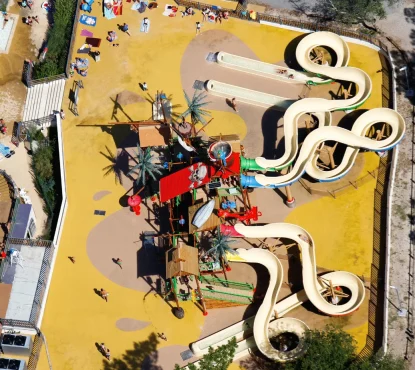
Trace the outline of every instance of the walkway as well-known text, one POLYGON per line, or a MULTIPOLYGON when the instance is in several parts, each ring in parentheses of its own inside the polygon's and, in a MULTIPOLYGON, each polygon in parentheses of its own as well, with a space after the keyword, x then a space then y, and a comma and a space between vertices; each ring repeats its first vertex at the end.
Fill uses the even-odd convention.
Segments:
POLYGON ((39 84, 28 88, 28 92, 25 105, 23 117, 23 121, 27 121, 48 116, 49 115, 59 112, 62 106, 62 102, 65 86, 65 78, 47 83, 39 84))

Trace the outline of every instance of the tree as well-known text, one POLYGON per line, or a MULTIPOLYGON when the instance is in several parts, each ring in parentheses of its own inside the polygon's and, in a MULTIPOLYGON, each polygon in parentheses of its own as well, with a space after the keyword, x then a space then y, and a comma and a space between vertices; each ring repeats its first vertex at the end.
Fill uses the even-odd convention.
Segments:
POLYGON ((149 175, 153 180, 157 180, 155 175, 162 175, 163 166, 159 164, 153 162, 154 156, 151 152, 152 147, 147 147, 144 152, 137 143, 137 149, 136 164, 130 168, 128 175, 134 174, 138 176, 136 180, 137 185, 145 186, 149 175))
MULTIPOLYGON (((227 370, 229 366, 232 362, 236 349, 237 345, 235 337, 231 338, 227 344, 217 347, 219 348, 214 349, 211 347, 209 347, 209 351, 199 362, 197 367, 193 364, 189 364, 188 367, 189 370, 227 370)), ((180 366, 176 364, 175 370, 181 370, 180 366)))
POLYGON ((222 266, 225 278, 227 279, 225 266, 228 266, 227 253, 233 254, 237 254, 237 251, 231 248, 229 244, 236 242, 227 234, 222 234, 219 227, 218 227, 216 235, 211 241, 212 247, 205 253, 213 255, 216 259, 220 261, 222 266))
POLYGON ((103 156, 111 162, 110 164, 106 166, 102 169, 104 172, 104 178, 112 173, 113 173, 115 177, 115 183, 118 184, 123 184, 122 175, 123 174, 121 162, 125 155, 124 151, 117 155, 115 154, 106 146, 107 153, 100 152, 103 156))
POLYGON ((322 330, 309 330, 306 334, 304 339, 308 348, 306 354, 302 357, 291 363, 278 363, 259 357, 254 356, 242 362, 242 366, 248 370, 352 370, 402 370, 406 369, 403 359, 399 359, 389 354, 385 356, 377 354, 363 360, 356 356, 356 343, 351 335, 332 325, 328 325, 322 330))
MULTIPOLYGON (((333 20, 348 24, 356 24, 360 23, 367 27, 367 23, 374 24, 377 20, 386 18, 385 3, 392 5, 400 0, 318 0, 318 1, 313 9, 313 11, 321 16, 325 20, 333 20)), ((373 28, 370 25, 369 28, 373 28)))
POLYGON ((354 356, 356 344, 352 336, 337 327, 331 325, 322 330, 314 330, 308 331, 305 337, 306 346, 308 347, 306 355, 298 359, 295 364, 291 364, 286 369, 305 370, 342 370, 347 368, 354 356))
POLYGON ((211 102, 204 101, 207 97, 206 93, 200 92, 198 95, 196 89, 191 99, 184 90, 184 94, 187 104, 188 108, 180 117, 185 118, 190 115, 192 125, 194 131, 194 126, 199 122, 205 125, 207 122, 204 116, 211 116, 210 112, 202 108, 211 102))

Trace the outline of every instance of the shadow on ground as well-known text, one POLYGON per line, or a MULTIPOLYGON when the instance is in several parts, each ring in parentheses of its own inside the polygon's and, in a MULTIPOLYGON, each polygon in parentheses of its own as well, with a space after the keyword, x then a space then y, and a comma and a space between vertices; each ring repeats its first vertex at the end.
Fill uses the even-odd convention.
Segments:
POLYGON ((159 342, 155 333, 151 333, 148 338, 148 339, 141 342, 134 342, 132 349, 128 350, 119 358, 115 357, 109 363, 107 360, 103 360, 103 370, 162 370, 162 367, 157 365, 158 355, 157 346, 159 342))

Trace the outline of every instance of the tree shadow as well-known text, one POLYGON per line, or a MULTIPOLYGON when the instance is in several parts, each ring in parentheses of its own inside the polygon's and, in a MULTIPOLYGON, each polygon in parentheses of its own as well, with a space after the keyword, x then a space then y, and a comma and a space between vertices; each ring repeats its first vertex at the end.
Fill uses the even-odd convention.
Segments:
POLYGON ((138 142, 138 134, 130 130, 130 124, 126 124, 124 125, 112 125, 104 126, 106 125, 100 126, 102 132, 107 133, 112 136, 115 144, 118 149, 124 149, 128 148, 137 147, 138 142))
POLYGON ((106 158, 110 163, 102 169, 104 172, 104 178, 112 173, 115 177, 115 183, 123 184, 123 175, 133 181, 134 179, 128 175, 129 169, 129 157, 127 152, 123 149, 117 154, 112 152, 106 145, 106 152, 100 151, 100 154, 106 158))
POLYGON ((163 370, 162 367, 157 365, 158 357, 157 345, 160 343, 155 333, 151 333, 148 338, 149 339, 139 342, 133 342, 133 349, 127 350, 120 358, 115 357, 109 362, 103 359, 102 369, 105 370, 163 370))

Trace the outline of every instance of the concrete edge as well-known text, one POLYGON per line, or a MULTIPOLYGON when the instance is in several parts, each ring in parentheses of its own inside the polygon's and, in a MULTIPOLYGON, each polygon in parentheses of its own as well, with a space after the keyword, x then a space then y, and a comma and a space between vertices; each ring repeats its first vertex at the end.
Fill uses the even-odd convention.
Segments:
POLYGON ((59 216, 53 242, 55 249, 53 255, 49 274, 44 296, 41 305, 41 309, 37 324, 36 325, 39 329, 42 323, 47 300, 54 269, 55 264, 58 251, 68 204, 67 200, 66 187, 66 176, 64 156, 63 140, 62 131, 62 122, 60 116, 60 114, 56 114, 56 122, 58 134, 58 146, 59 150, 60 170, 61 180, 62 202, 60 209, 59 216))
MULTIPOLYGON (((390 170, 390 175, 387 193, 388 198, 387 203, 386 215, 387 219, 386 226, 386 244, 385 267, 385 280, 384 317, 384 331, 382 347, 383 354, 386 354, 388 347, 388 330, 389 322, 388 318, 389 302, 390 261, 391 235, 391 228, 392 216, 391 218, 392 203, 394 192, 394 184, 396 172, 398 154, 399 152, 399 146, 396 146, 393 152, 390 170)), ((388 59, 392 68, 392 80, 393 102, 393 108, 397 111, 396 84, 396 70, 392 56, 388 52, 388 59)))

